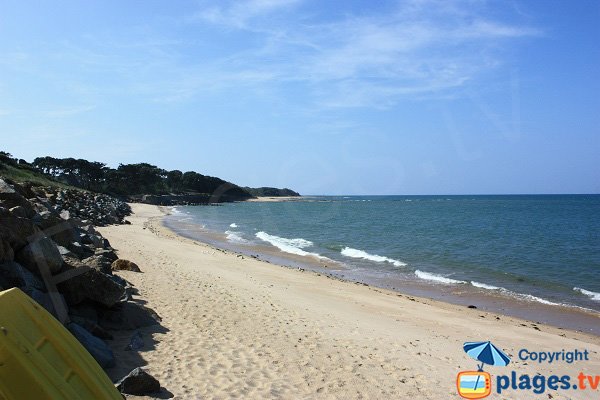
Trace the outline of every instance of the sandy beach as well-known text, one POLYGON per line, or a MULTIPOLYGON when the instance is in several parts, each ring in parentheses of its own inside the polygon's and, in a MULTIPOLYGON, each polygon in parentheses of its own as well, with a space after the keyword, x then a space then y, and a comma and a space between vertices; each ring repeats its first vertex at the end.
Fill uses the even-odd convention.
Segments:
MULTIPOLYGON (((278 398, 291 399, 329 398, 356 399, 434 399, 457 398, 455 383, 457 372, 476 369, 476 362, 461 349, 464 342, 491 340, 513 359, 508 367, 486 367, 493 376, 516 371, 518 375, 569 375, 573 384, 581 372, 600 376, 600 337, 537 324, 532 322, 332 279, 316 273, 287 268, 222 250, 178 236, 160 224, 164 211, 155 206, 132 204, 134 214, 127 219, 133 224, 98 228, 118 251, 118 256, 136 262, 144 273, 118 272, 139 290, 137 298, 162 316, 161 326, 142 329, 146 347, 139 352, 123 351, 131 333, 121 333, 110 343, 118 358, 118 365, 108 372, 115 379, 136 366, 145 366, 176 399, 278 398), (532 351, 589 350, 589 361, 542 363, 520 360, 518 354, 521 349, 532 351)), ((543 397, 582 399, 597 398, 597 391, 547 389, 543 397)), ((492 392, 491 398, 535 398, 532 391, 508 390, 501 395, 492 392)))

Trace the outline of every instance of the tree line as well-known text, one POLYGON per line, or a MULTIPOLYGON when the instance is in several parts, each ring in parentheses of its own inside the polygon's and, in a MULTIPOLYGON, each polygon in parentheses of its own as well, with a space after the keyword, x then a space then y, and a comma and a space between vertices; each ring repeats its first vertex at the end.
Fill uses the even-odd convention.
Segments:
MULTIPOLYGON (((157 195, 168 194, 197 193, 212 194, 219 188, 227 187, 227 195, 235 197, 245 198, 252 197, 247 191, 240 187, 216 177, 206 176, 193 171, 184 172, 177 170, 169 171, 147 163, 121 164, 115 169, 100 162, 91 162, 83 159, 67 158, 56 158, 48 156, 36 158, 30 165, 23 160, 17 162, 21 166, 22 161, 30 168, 61 182, 95 192, 124 196, 131 195, 150 194, 157 195)), ((0 156, 1 161, 15 162, 7 152, 0 156)))

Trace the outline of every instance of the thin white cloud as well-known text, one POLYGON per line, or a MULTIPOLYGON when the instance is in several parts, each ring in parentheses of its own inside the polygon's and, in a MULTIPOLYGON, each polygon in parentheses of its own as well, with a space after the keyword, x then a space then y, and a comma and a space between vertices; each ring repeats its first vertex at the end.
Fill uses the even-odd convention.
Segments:
MULTIPOLYGON (((535 28, 493 17, 485 2, 464 0, 458 1, 413 0, 394 3, 386 9, 373 8, 359 14, 345 13, 323 16, 318 3, 299 0, 251 0, 221 2, 202 7, 190 18, 182 16, 180 21, 121 32, 99 34, 89 33, 72 42, 55 43, 38 52, 19 49, 0 57, 0 65, 15 70, 23 64, 46 82, 52 82, 70 92, 79 104, 98 104, 112 96, 140 96, 152 101, 181 102, 233 89, 251 93, 280 92, 283 97, 288 95, 287 84, 299 89, 305 105, 310 103, 316 107, 389 107, 406 98, 452 97, 462 88, 505 62, 504 48, 511 48, 519 39, 541 34, 535 28), (193 29, 202 28, 202 36, 196 38, 189 34, 177 34, 179 30, 193 29), (218 42, 222 39, 229 44, 210 51, 206 41, 218 42)), ((49 113, 58 116, 87 110, 57 110, 49 113)))
POLYGON ((492 20, 481 2, 424 0, 399 2, 392 12, 362 16, 348 16, 341 20, 324 23, 310 23, 300 14, 285 25, 264 19, 253 25, 257 17, 283 10, 293 3, 298 9, 300 5, 298 1, 251 1, 213 8, 205 12, 203 22, 222 24, 242 31, 263 32, 261 44, 230 57, 235 63, 217 63, 214 73, 203 70, 203 76, 213 76, 212 85, 239 83, 237 76, 270 78, 247 81, 263 85, 294 81, 306 83, 319 104, 334 107, 389 106, 402 97, 426 94, 448 96, 444 91, 457 88, 478 77, 480 73, 500 65, 503 61, 497 46, 507 41, 540 34, 538 29, 492 20))
POLYGON ((88 112, 96 108, 96 106, 90 105, 82 105, 78 106, 69 106, 57 107, 46 111, 42 114, 47 117, 60 118, 69 117, 88 112))
POLYGON ((191 21, 202 21, 229 26, 236 28, 247 28, 250 21, 258 17, 262 17, 292 6, 300 2, 300 0, 248 0, 246 1, 232 1, 224 5, 214 6, 202 10, 192 16, 191 21))

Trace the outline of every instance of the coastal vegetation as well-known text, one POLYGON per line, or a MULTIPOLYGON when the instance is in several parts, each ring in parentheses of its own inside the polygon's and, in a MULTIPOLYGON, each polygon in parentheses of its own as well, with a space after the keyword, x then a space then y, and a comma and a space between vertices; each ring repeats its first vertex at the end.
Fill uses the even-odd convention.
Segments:
POLYGON ((25 160, 15 158, 9 153, 0 151, 0 170, 3 175, 18 181, 29 181, 42 185, 72 187, 122 197, 139 197, 144 195, 169 197, 169 201, 173 202, 177 195, 192 196, 208 200, 215 193, 219 193, 218 198, 225 201, 236 200, 243 200, 256 196, 299 196, 299 194, 289 189, 280 189, 268 187, 255 188, 241 187, 217 177, 207 176, 194 171, 166 170, 147 163, 121 164, 116 168, 112 168, 101 162, 73 158, 37 157, 30 163, 25 160))

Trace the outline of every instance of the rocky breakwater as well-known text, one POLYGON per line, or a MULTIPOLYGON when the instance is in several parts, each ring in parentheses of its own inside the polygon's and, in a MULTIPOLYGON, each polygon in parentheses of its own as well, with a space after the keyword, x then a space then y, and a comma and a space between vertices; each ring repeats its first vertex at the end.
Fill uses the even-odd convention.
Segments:
POLYGON ((110 340, 115 330, 131 330, 158 323, 161 319, 150 309, 130 300, 136 289, 123 278, 113 274, 113 270, 124 268, 135 270, 130 262, 120 260, 108 240, 95 230, 94 226, 126 223, 124 218, 132 212, 127 204, 111 197, 87 192, 34 186, 0 179, 0 290, 18 287, 39 303, 64 324, 92 355, 104 369, 115 365, 116 360, 104 340, 110 340))

